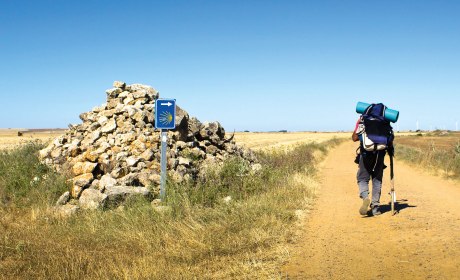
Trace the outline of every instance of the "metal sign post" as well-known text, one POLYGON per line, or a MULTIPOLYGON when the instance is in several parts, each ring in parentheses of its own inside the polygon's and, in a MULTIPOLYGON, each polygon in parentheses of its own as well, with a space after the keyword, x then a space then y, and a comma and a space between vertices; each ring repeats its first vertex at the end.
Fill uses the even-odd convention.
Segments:
POLYGON ((155 128, 160 129, 161 131, 161 168, 160 191, 160 197, 162 201, 165 199, 166 193, 167 162, 167 150, 168 140, 167 133, 169 129, 175 129, 176 105, 176 99, 157 99, 155 103, 155 128))
POLYGON ((162 201, 164 200, 166 191, 165 188, 166 183, 167 163, 167 131, 165 130, 161 130, 161 169, 160 190, 160 197, 162 201))

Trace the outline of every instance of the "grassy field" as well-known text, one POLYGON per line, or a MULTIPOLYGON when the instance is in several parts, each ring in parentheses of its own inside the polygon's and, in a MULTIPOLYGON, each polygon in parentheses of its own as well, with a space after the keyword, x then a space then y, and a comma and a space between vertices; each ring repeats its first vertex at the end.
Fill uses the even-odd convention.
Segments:
POLYGON ((287 152, 282 149, 273 149, 256 152, 264 167, 259 173, 252 174, 242 162, 236 159, 227 161, 220 170, 210 171, 204 180, 186 185, 169 185, 165 210, 159 212, 143 201, 133 201, 122 210, 85 212, 68 219, 54 218, 51 210, 55 200, 67 187, 65 178, 40 164, 36 158, 37 151, 44 145, 38 141, 2 150, 0 156, 0 279, 235 279, 283 279, 279 269, 289 256, 289 247, 295 237, 296 214, 310 206, 317 186, 315 179, 316 165, 327 152, 326 147, 333 147, 340 140, 331 140, 327 145, 301 144, 291 148, 287 152), (228 203, 222 199, 232 197, 228 203))
POLYGON ((341 139, 346 139, 351 137, 351 132, 288 132, 284 133, 274 132, 239 132, 235 134, 236 142, 254 150, 258 150, 268 148, 275 148, 292 147, 297 144, 320 143, 334 138, 341 139))
POLYGON ((19 129, 15 129, 0 129, 0 149, 14 148, 16 146, 21 145, 28 142, 37 140, 44 143, 48 142, 60 135, 65 131, 59 129, 51 130, 37 130, 19 129), (22 133, 22 136, 18 136, 18 132, 22 133))
POLYGON ((396 138, 396 156, 408 162, 413 165, 417 165, 429 170, 434 173, 440 174, 450 178, 460 178, 460 133, 456 132, 449 132, 435 131, 428 133, 420 133, 416 135, 400 137, 396 138))

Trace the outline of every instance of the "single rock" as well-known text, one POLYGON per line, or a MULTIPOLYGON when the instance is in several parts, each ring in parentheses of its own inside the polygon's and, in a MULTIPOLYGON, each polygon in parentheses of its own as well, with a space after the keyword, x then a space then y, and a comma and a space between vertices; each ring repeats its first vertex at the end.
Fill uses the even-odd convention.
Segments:
POLYGON ((114 131, 117 127, 117 125, 115 119, 112 118, 102 127, 101 132, 104 133, 109 133, 114 131))
POLYGON ((119 95, 123 90, 120 88, 114 88, 106 90, 107 97, 110 99, 112 99, 118 97, 118 93, 119 95))
POLYGON ((153 100, 154 100, 158 99, 159 95, 158 91, 157 91, 152 87, 147 85, 137 84, 134 84, 130 85, 130 90, 133 92, 145 92, 146 96, 148 96, 153 100))
POLYGON ((99 117, 97 121, 99 124, 99 125, 103 126, 101 125, 105 125, 108 120, 109 119, 105 116, 100 116, 102 117, 99 117))
POLYGON ((168 169, 175 169, 177 167, 178 163, 178 159, 174 158, 168 158, 167 161, 167 165, 168 169))
POLYGON ((70 145, 68 149, 67 150, 68 152, 68 156, 73 157, 75 157, 81 153, 81 149, 76 145, 72 145, 74 144, 70 145))
POLYGON ((133 98, 136 99, 143 98, 147 96, 147 92, 145 91, 136 91, 132 93, 133 98))
POLYGON ((178 160, 178 164, 181 165, 188 167, 190 166, 191 160, 187 158, 181 157, 179 157, 178 160))
POLYGON ((215 156, 219 150, 216 146, 210 145, 211 146, 207 146, 206 149, 206 153, 209 154, 213 155, 215 156))
POLYGON ((77 185, 72 185, 70 192, 72 198, 78 198, 81 194, 81 193, 84 189, 84 187, 77 185))
POLYGON ((70 199, 70 192, 68 191, 66 192, 60 196, 56 203, 56 206, 63 205, 65 205, 70 199))
POLYGON ((200 129, 199 135, 202 140, 218 140, 223 139, 225 135, 225 131, 219 122, 205 122, 200 129))
POLYGON ((118 152, 120 153, 116 154, 116 161, 126 161, 126 160, 129 155, 129 153, 127 152, 118 152))
POLYGON ((115 109, 109 109, 111 110, 106 110, 100 113, 101 115, 106 117, 109 118, 113 117, 115 115, 116 111, 115 109))
POLYGON ((113 208, 119 205, 131 197, 138 196, 149 198, 151 195, 150 191, 145 187, 118 186, 107 186, 104 192, 107 196, 107 203, 109 207, 113 208))
POLYGON ((72 171, 75 176, 78 176, 87 173, 92 173, 98 164, 99 163, 87 162, 78 162, 72 167, 72 171))
POLYGON ((123 90, 125 89, 126 85, 126 83, 121 81, 114 81, 113 86, 113 87, 122 89, 123 90))
POLYGON ((83 158, 91 162, 96 162, 99 156, 95 151, 89 151, 91 150, 87 151, 86 151, 83 156, 85 157, 83 158))
POLYGON ((141 122, 145 119, 146 115, 145 112, 139 111, 140 112, 136 112, 132 118, 137 122, 141 122))
POLYGON ((52 150, 50 155, 52 156, 50 157, 57 158, 62 156, 62 150, 63 152, 62 148, 58 147, 56 149, 52 150))
POLYGON ((152 150, 148 149, 146 149, 141 155, 140 153, 140 158, 141 158, 145 161, 150 161, 154 158, 154 154, 152 150))
POLYGON ((104 189, 109 186, 113 186, 117 185, 117 180, 112 177, 112 176, 108 174, 104 174, 99 181, 99 185, 100 189, 104 189))
POLYGON ((119 98, 111 98, 113 99, 109 99, 107 103, 107 108, 110 109, 116 109, 119 104, 123 104, 122 100, 119 98))
POLYGON ((81 175, 80 175, 73 178, 73 185, 75 186, 84 187, 89 186, 94 177, 92 173, 86 173, 81 175))
POLYGON ((133 167, 134 166, 139 162, 141 158, 139 157, 133 156, 126 158, 126 162, 129 167, 133 167))
POLYGON ((138 156, 143 153, 146 149, 146 145, 138 139, 132 142, 130 146, 131 150, 134 155, 138 156))
POLYGON ((113 178, 116 179, 123 177, 127 174, 127 169, 125 168, 116 168, 110 173, 113 178))
POLYGON ((89 210, 103 209, 105 206, 108 197, 106 194, 102 193, 98 190, 89 188, 91 189, 86 189, 82 192, 80 197, 79 200, 79 204, 82 209, 89 210))
POLYGON ((140 182, 139 181, 139 173, 137 173, 131 172, 121 178, 117 179, 117 183, 118 181, 121 185, 130 186, 139 186, 140 182))

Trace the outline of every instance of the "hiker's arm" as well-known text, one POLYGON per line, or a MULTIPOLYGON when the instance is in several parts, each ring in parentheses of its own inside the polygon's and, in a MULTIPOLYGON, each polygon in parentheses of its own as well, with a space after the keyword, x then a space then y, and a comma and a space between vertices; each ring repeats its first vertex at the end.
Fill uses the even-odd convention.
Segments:
POLYGON ((356 132, 355 130, 352 135, 352 140, 355 142, 359 141, 359 137, 356 132))
POLYGON ((358 130, 361 119, 359 118, 357 122, 354 130, 352 136, 352 140, 355 142, 359 141, 359 137, 357 132, 358 130))

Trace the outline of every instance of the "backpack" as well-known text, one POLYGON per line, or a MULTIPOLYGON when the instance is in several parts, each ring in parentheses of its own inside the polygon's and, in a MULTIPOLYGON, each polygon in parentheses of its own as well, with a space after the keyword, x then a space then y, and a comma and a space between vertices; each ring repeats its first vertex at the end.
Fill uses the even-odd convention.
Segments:
POLYGON ((362 148, 367 151, 371 151, 384 150, 391 146, 394 138, 393 130, 391 126, 389 121, 385 120, 385 111, 387 107, 381 103, 370 105, 365 111, 362 116, 362 121, 364 125, 363 131, 360 137, 361 143, 362 148))

